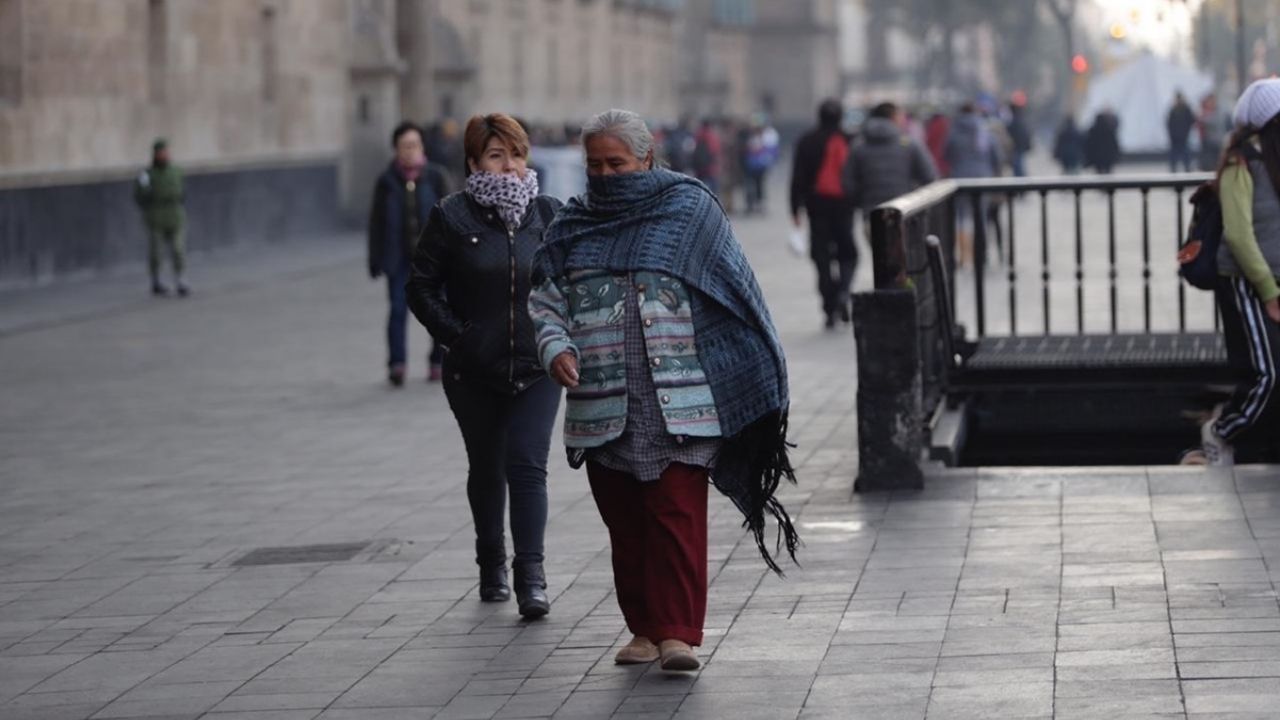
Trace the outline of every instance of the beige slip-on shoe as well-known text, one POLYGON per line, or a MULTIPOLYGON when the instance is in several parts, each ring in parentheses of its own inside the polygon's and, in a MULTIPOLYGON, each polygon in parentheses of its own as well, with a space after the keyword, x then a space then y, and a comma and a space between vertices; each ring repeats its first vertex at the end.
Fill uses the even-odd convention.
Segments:
POLYGON ((697 670, 700 666, 700 662, 691 647, 682 641, 674 639, 661 640, 659 648, 662 669, 666 671, 690 671, 697 670))
POLYGON ((615 657, 615 663, 621 665, 643 664, 653 662, 659 658, 659 649, 649 639, 641 636, 634 636, 628 644, 619 650, 615 657))

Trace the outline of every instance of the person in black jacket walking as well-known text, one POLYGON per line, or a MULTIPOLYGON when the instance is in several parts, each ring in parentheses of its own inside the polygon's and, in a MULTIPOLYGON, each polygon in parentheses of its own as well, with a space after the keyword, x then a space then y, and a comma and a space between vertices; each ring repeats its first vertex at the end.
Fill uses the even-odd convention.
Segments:
MULTIPOLYGON (((405 288, 409 275, 410 259, 419 234, 432 207, 447 194, 447 183, 444 173, 428 163, 424 153, 422 130, 411 122, 402 122, 393 131, 392 140, 395 156, 387 170, 376 180, 368 227, 368 270, 371 278, 387 277, 390 306, 387 328, 388 357, 388 381, 395 387, 402 386, 406 373, 407 351, 406 326, 408 313, 405 288)), ((439 380, 442 351, 433 338, 428 364, 428 380, 439 380)))
POLYGON ((894 103, 886 102, 875 106, 863 126, 860 143, 853 147, 843 169, 843 185, 846 194, 857 209, 866 215, 878 205, 910 192, 937 179, 938 173, 926 150, 904 132, 901 111, 894 103))
POLYGON ((543 566, 547 510, 546 467, 561 390, 542 370, 527 309, 533 253, 541 246, 544 231, 561 203, 539 193, 537 173, 528 168, 529 140, 519 123, 504 113, 472 117, 463 134, 468 175, 466 189, 445 197, 431 213, 415 253, 407 292, 412 313, 448 348, 444 360, 444 390, 463 437, 469 461, 467 492, 476 530, 476 552, 480 573, 479 595, 484 602, 509 600, 504 531, 505 504, 509 494, 511 532, 514 545, 514 584, 521 616, 531 619, 545 615, 550 609, 543 566))
POLYGON ((834 328, 838 320, 849 321, 849 293, 858 259, 853 237, 853 206, 842 187, 842 171, 848 155, 850 140, 840 128, 844 110, 839 100, 827 99, 820 104, 818 112, 818 126, 801 137, 796 146, 791 181, 790 202, 793 221, 797 229, 803 226, 801 210, 807 212, 810 226, 810 254, 817 272, 819 291, 828 329, 834 328))

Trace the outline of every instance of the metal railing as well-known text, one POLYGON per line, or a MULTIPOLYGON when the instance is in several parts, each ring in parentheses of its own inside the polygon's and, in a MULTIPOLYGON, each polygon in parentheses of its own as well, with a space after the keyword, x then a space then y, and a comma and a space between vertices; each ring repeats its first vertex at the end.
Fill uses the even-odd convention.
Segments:
MULTIPOLYGON (((870 235, 876 288, 915 287, 925 407, 933 408, 942 392, 946 369, 955 360, 946 356, 941 331, 960 322, 966 339, 976 341, 991 335, 1112 334, 1122 332, 1122 309, 1130 315, 1140 310, 1141 322, 1127 331, 1157 332, 1153 307, 1168 321, 1162 332, 1188 332, 1188 300, 1186 288, 1177 278, 1175 255, 1185 235, 1189 192, 1212 176, 1200 174, 943 180, 878 206, 870 214, 870 235), (933 293, 938 286, 929 265, 925 238, 937 235, 947 261, 950 322, 941 322, 933 293), (957 215, 963 206, 972 220, 974 272, 956 273, 957 215), (1039 240, 1030 246, 1018 236, 1018 221, 1038 221, 1039 240), (1117 215, 1117 194, 1138 195, 1138 218, 1123 210, 1117 215), (1162 230, 1153 230, 1153 194, 1166 195, 1171 202, 1156 211, 1162 230), (1176 295, 1176 315, 1155 300, 1155 290, 1176 295), (1123 272, 1140 276, 1140 292, 1121 278, 1123 272), (1000 259, 988 267, 993 242, 1000 259), (1105 213, 1105 230, 1100 234, 1097 213, 1105 213), (1099 295, 1105 298, 1106 310, 1098 313, 1099 295), (993 315, 1000 315, 1001 327, 993 327, 993 315)), ((1199 313, 1199 325, 1217 328, 1217 316, 1210 310, 1199 313)), ((1197 297, 1197 311, 1205 303, 1197 297)))

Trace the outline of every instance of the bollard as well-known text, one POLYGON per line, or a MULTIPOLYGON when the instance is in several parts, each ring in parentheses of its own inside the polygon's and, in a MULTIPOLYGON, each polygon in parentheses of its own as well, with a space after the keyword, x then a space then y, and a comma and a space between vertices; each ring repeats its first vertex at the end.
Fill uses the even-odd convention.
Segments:
POLYGON ((853 311, 858 367, 857 405, 859 442, 859 466, 854 488, 857 492, 888 490, 922 489, 923 475, 919 462, 923 449, 921 385, 915 294, 912 289, 881 289, 853 294, 853 311))

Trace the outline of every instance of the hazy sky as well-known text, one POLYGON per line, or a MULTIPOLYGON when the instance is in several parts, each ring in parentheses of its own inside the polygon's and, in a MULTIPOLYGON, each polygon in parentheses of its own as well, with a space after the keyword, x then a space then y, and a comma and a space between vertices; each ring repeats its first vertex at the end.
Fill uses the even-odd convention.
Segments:
MULTIPOLYGON (((1092 0, 1095 7, 1089 14, 1101 26, 1095 29, 1100 37, 1105 37, 1112 25, 1119 24, 1127 34, 1129 40, 1138 45, 1146 45, 1161 53, 1174 53, 1185 52, 1190 46, 1191 25, 1195 10, 1202 0, 1194 0, 1184 3, 1180 0, 1092 0)), ((1084 22, 1092 24, 1087 17, 1084 22)))

